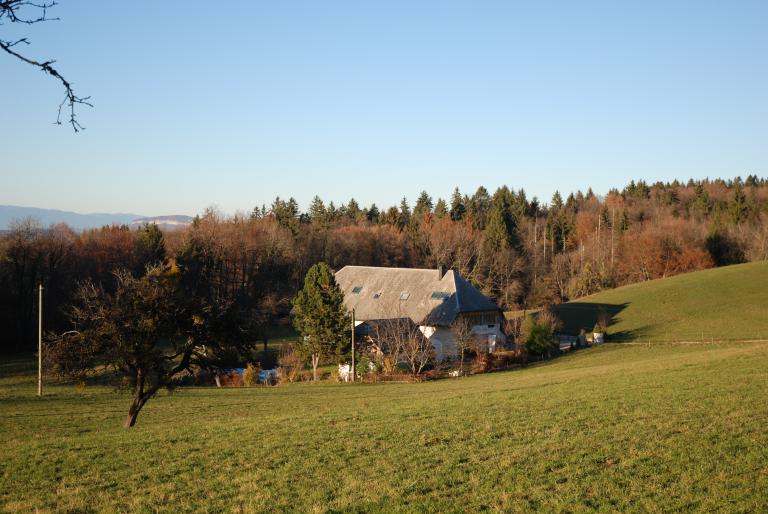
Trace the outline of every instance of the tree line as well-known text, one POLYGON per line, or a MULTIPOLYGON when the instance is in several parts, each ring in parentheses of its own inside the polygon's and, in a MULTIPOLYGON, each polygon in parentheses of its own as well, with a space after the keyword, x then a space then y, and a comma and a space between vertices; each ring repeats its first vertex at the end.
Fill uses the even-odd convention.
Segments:
POLYGON ((87 282, 112 293, 127 274, 139 279, 149 266, 174 263, 187 280, 204 284, 212 302, 236 302, 247 316, 248 337, 263 338, 269 325, 287 321, 292 302, 312 264, 326 261, 334 270, 348 264, 381 266, 434 267, 439 265, 456 270, 509 311, 551 305, 621 285, 716 266, 768 258, 768 180, 751 175, 744 179, 659 183, 633 182, 602 197, 588 189, 564 196, 557 191, 546 205, 518 190, 504 186, 491 193, 482 186, 470 195, 456 189, 450 199, 434 198, 424 190, 412 205, 404 198, 399 205, 380 210, 376 205, 362 206, 353 200, 339 206, 316 197, 304 213, 294 199, 276 199, 271 205, 254 208, 252 212, 227 217, 213 209, 206 210, 185 230, 163 232, 152 224, 135 231, 121 225, 77 232, 64 225, 42 227, 33 220, 18 220, 0 239, 0 320, 4 328, 0 336, 0 352, 31 351, 36 341, 36 285, 44 285, 44 324, 47 330, 62 332, 71 324, 71 310, 79 285, 87 282))

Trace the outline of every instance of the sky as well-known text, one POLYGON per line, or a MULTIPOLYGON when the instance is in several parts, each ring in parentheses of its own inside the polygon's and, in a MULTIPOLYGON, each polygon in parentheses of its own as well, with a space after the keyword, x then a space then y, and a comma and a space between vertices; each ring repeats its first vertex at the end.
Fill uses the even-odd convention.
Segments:
POLYGON ((768 1, 617 2, 409 1, 364 2, 352 1, 115 2, 62 0, 52 13, 61 20, 26 27, 0 26, 0 38, 29 37, 28 56, 51 59, 80 95, 90 95, 95 108, 78 110, 84 133, 52 124, 63 91, 49 76, 2 53, 0 59, 0 203, 89 212, 130 212, 145 215, 196 214, 212 204, 228 214, 293 196, 305 209, 315 194, 339 204, 353 197, 362 205, 394 206, 406 195, 412 205, 421 190, 447 199, 455 187, 472 194, 481 184, 491 191, 504 184, 547 201, 556 190, 566 193, 591 187, 599 194, 638 178, 651 181, 768 173, 768 1))

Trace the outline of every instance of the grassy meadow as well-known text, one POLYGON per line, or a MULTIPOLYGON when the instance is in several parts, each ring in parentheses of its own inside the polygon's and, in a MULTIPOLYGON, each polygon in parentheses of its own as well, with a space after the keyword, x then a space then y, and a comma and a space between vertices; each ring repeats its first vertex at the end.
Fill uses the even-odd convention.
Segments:
POLYGON ((268 388, 187 388, 150 400, 132 431, 120 428, 130 398, 105 387, 50 386, 42 399, 35 398, 34 364, 28 360, 0 360, 0 509, 4 511, 242 512, 287 511, 299 512, 530 511, 666 511, 675 510, 755 512, 768 510, 768 345, 757 343, 723 343, 699 345, 603 345, 523 369, 419 384, 300 384, 268 388))
POLYGON ((634 284, 606 291, 557 306, 553 310, 564 323, 566 332, 578 334, 579 328, 592 328, 596 321, 598 308, 602 306, 612 318, 608 336, 613 340, 673 341, 768 339, 768 260, 751 263, 717 268, 634 284))

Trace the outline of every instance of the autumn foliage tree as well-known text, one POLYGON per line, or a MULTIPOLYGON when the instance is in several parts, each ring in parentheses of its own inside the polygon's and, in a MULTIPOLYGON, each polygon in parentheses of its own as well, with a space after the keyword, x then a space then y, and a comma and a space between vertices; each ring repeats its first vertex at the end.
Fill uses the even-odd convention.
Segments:
POLYGON ((335 270, 349 264, 380 266, 431 268, 439 265, 456 271, 507 310, 529 309, 570 300, 616 286, 722 265, 768 258, 768 180, 752 175, 744 178, 647 183, 641 180, 599 196, 591 189, 555 195, 546 203, 526 196, 525 192, 503 186, 492 192, 481 186, 471 195, 455 189, 449 201, 424 193, 391 206, 362 205, 352 200, 339 205, 316 198, 304 213, 294 199, 278 199, 245 215, 226 216, 215 209, 206 209, 189 227, 174 232, 153 227, 108 226, 77 232, 63 225, 45 227, 33 220, 17 220, 0 237, 0 352, 32 351, 36 344, 35 287, 44 284, 44 329, 64 332, 70 323, 65 314, 78 284, 89 280, 110 294, 115 290, 114 271, 126 269, 141 277, 147 264, 176 261, 183 270, 184 282, 202 281, 215 297, 235 299, 247 310, 252 336, 265 339, 258 329, 277 322, 288 322, 292 299, 303 286, 306 273, 316 263, 325 262, 335 270))

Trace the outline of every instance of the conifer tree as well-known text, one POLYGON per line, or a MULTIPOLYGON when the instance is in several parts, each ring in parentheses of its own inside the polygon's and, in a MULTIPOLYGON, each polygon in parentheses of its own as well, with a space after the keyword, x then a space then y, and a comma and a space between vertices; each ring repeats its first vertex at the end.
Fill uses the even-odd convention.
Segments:
POLYGON ((140 268, 137 272, 143 273, 145 267, 161 264, 165 261, 166 251, 164 237, 161 231, 155 223, 150 224, 146 224, 138 231, 137 252, 137 261, 140 268))
POLYGON ((326 216, 326 208, 323 201, 320 197, 316 195, 313 199, 310 205, 308 213, 312 222, 320 223, 324 221, 326 216))
POLYGON ((748 211, 747 200, 740 182, 736 182, 734 189, 734 197, 729 206, 729 209, 732 221, 737 225, 746 219, 748 215, 748 211))
POLYGON ((459 221, 463 219, 466 212, 466 207, 463 201, 462 196, 458 187, 456 187, 452 195, 450 213, 451 220, 455 221, 459 221))
POLYGON ((448 208, 446 202, 441 198, 439 198, 435 206, 434 213, 436 218, 440 219, 448 217, 448 208))
POLYGON ((345 213, 348 219, 352 222, 356 222, 362 218, 364 214, 359 205, 353 197, 348 203, 345 210, 345 213))
POLYGON ((499 203, 492 206, 485 229, 485 241, 491 251, 498 251, 510 247, 510 240, 508 224, 504 210, 503 205, 499 203))
POLYGON ((380 216, 380 212, 378 208, 374 202, 367 212, 366 217, 371 223, 378 224, 380 216))
POLYGON ((401 201, 399 212, 399 219, 398 221, 401 228, 406 227, 409 223, 411 219, 411 212, 406 197, 403 197, 401 201))
POLYGON ((413 211, 413 215, 416 220, 420 221, 423 216, 427 213, 431 213, 433 208, 433 203, 432 199, 424 189, 420 194, 418 198, 413 211))
POLYGON ((340 355, 346 347, 346 342, 349 338, 350 318, 344 303, 344 295, 335 280, 334 273, 327 264, 321 262, 312 266, 305 277, 304 286, 293 301, 294 326, 303 337, 300 343, 303 350, 311 356, 314 380, 317 380, 317 369, 320 359, 334 353, 340 355))
POLYGON ((491 198, 486 188, 481 185, 470 199, 467 205, 467 213, 471 219, 474 227, 479 230, 484 230, 487 221, 487 217, 491 204, 491 198))

